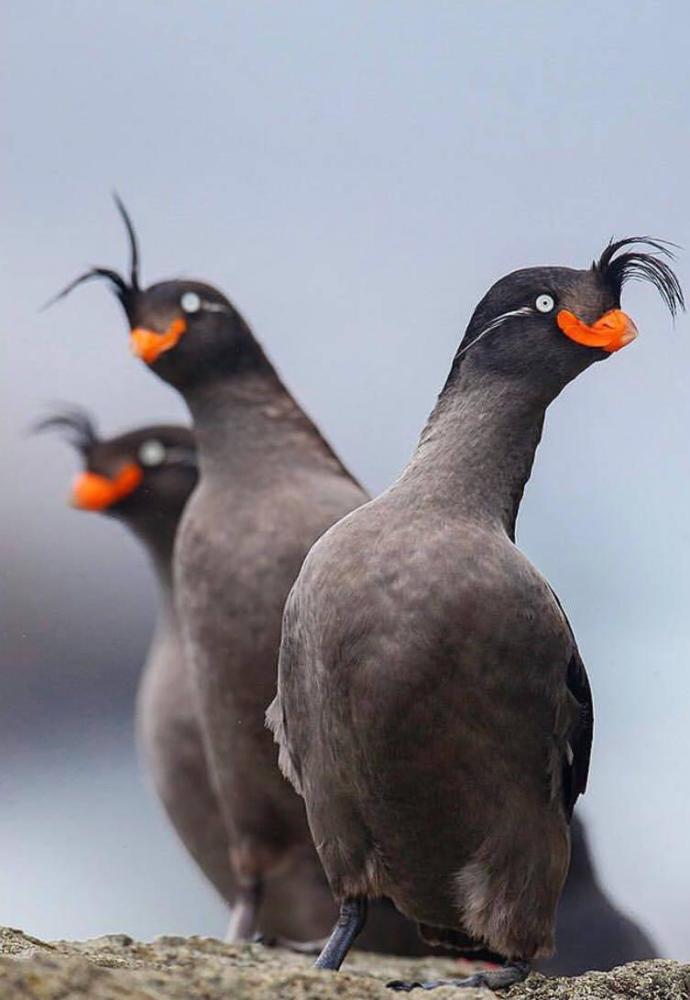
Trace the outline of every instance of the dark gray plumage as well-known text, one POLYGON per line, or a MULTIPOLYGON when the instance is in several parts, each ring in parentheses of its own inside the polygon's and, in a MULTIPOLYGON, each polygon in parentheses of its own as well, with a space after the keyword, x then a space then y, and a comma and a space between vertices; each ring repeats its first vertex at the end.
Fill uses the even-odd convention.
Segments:
MULTIPOLYGON (((277 769, 275 750, 263 725, 263 714, 275 691, 281 616, 287 592, 311 543, 341 515, 364 501, 362 494, 264 361, 259 370, 185 387, 185 397, 194 419, 202 467, 201 485, 188 506, 180 528, 175 571, 177 603, 195 676, 207 750, 231 843, 230 862, 240 887, 231 939, 250 937, 257 926, 266 934, 303 940, 322 937, 332 920, 333 904, 309 835, 302 804, 277 769), (271 899, 279 892, 286 903, 270 928, 260 914, 276 911, 271 899)), ((164 355, 153 368, 164 373, 168 356, 164 355)), ((182 363, 170 353, 170 364, 182 363)))
POLYGON ((636 332, 618 306, 625 277, 647 277, 661 288, 673 310, 683 302, 676 278, 664 262, 621 241, 590 269, 536 268, 516 272, 496 283, 476 308, 446 384, 407 469, 389 490, 339 522, 312 547, 286 604, 280 660, 278 695, 267 716, 281 749, 281 767, 305 799, 312 834, 335 895, 342 901, 341 920, 317 965, 337 969, 364 918, 367 899, 385 895, 432 940, 487 948, 511 961, 505 969, 458 985, 506 986, 527 974, 529 961, 552 953, 556 909, 569 862, 568 824, 576 798, 586 787, 592 728, 590 687, 570 626, 549 585, 514 545, 515 518, 541 435, 546 407, 571 380, 608 353, 585 342, 626 344, 636 332))
POLYGON ((214 790, 211 784, 193 696, 193 687, 184 660, 180 633, 172 597, 172 552, 179 519, 198 478, 195 443, 190 429, 181 426, 159 425, 142 428, 108 439, 99 438, 93 420, 83 410, 64 410, 40 423, 37 428, 62 430, 81 455, 86 476, 103 478, 103 494, 93 493, 93 503, 82 490, 83 476, 76 480, 72 504, 96 510, 125 524, 140 540, 151 560, 159 586, 159 611, 154 633, 140 681, 135 712, 139 749, 157 793, 177 833, 198 865, 229 905, 234 901, 235 886, 228 860, 227 837, 214 790), (141 481, 121 497, 107 493, 107 482, 114 482, 122 468, 134 465, 141 469, 141 481))

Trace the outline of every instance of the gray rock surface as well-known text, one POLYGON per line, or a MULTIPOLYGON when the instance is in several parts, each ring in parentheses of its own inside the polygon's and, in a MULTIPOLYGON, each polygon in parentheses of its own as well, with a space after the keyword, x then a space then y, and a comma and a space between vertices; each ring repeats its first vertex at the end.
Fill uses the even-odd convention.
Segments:
MULTIPOLYGON (((139 943, 124 935, 111 935, 85 941, 45 943, 20 931, 2 927, 0 931, 0 1000, 189 1000, 377 1000, 390 1000, 397 995, 384 988, 388 978, 426 978, 463 975, 470 970, 466 963, 432 959, 415 960, 391 959, 354 952, 341 974, 313 972, 310 959, 259 945, 231 946, 209 938, 161 937, 150 943, 139 943)), ((512 1000, 684 1000, 690 996, 690 966, 665 959, 630 964, 607 973, 596 972, 572 979, 548 979, 536 974, 501 996, 512 1000)), ((462 991, 444 987, 431 994, 437 1000, 487 1000, 496 994, 480 989, 462 991)), ((429 993, 413 993, 420 998, 429 993)))

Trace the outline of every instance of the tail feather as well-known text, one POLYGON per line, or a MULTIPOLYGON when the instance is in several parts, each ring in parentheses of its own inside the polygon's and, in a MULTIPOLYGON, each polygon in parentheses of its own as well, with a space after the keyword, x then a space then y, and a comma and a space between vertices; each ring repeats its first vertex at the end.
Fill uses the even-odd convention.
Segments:
POLYGON ((287 738, 287 725, 279 694, 278 694, 265 712, 265 726, 270 730, 279 749, 278 760, 279 767, 282 773, 300 795, 302 795, 302 788, 301 773, 298 764, 290 754, 287 738))

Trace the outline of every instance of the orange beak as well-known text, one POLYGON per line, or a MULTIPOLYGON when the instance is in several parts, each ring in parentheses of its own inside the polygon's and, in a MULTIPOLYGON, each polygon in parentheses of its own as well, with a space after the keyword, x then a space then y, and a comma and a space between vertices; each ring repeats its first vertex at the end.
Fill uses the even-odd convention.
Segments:
POLYGON ((143 470, 132 462, 123 467, 114 479, 91 472, 84 472, 77 476, 73 484, 70 502, 75 508, 96 511, 107 509, 134 491, 143 479, 143 470))
POLYGON ((142 327, 137 327, 130 332, 130 344, 132 352, 148 364, 153 364, 161 354, 175 347, 188 327, 183 317, 173 319, 166 331, 161 333, 142 327))
POLYGON ((617 308, 604 313, 593 325, 588 325, 583 322, 573 313, 567 310, 560 310, 557 315, 556 320, 559 327, 564 334, 574 341, 586 346, 600 348, 608 352, 615 352, 624 347, 638 336, 638 330, 631 318, 625 313, 617 308))

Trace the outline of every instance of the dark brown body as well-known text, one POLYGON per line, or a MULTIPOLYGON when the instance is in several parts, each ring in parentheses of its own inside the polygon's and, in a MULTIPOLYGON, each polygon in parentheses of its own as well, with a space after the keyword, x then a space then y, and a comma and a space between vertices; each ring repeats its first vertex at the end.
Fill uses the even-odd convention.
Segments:
MULTIPOLYGON (((249 421, 236 411, 228 415, 228 426, 234 427, 233 458, 224 464, 215 460, 186 509, 178 540, 176 559, 177 602, 197 686, 206 748, 228 835, 231 866, 246 887, 259 878, 263 881, 267 911, 273 889, 285 879, 294 879, 298 869, 312 872, 270 929, 261 921, 261 931, 296 938, 322 937, 332 922, 335 909, 309 836, 303 804, 276 768, 276 750, 262 718, 274 693, 281 618, 285 598, 311 543, 342 514, 362 503, 364 495, 297 411, 278 420, 265 413, 269 400, 260 396, 249 421)), ((205 439, 203 428, 199 433, 202 457, 205 439)))
MULTIPOLYGON (((590 269, 534 268, 514 272, 495 283, 476 307, 445 384, 408 467, 390 490, 341 520, 310 550, 286 605, 280 655, 278 693, 266 716, 280 747, 280 766, 304 798, 314 841, 342 910, 316 965, 337 970, 365 920, 367 899, 386 894, 406 916, 420 923, 427 939, 487 948, 508 960, 500 974, 478 978, 502 988, 525 978, 531 961, 554 953, 557 906, 569 867, 571 811, 587 783, 593 722, 591 690, 570 626, 551 588, 515 545, 516 516, 542 433, 546 409, 571 380, 636 337, 636 326, 619 308, 625 277, 645 277, 657 287, 672 312, 684 301, 675 275, 657 255, 627 250, 634 239, 611 244, 590 269)), ((647 240, 647 245, 664 255, 663 245, 647 240)))
MULTIPOLYGON (((281 765, 304 797, 314 839, 335 893, 340 899, 388 895, 403 914, 420 923, 427 939, 482 946, 509 959, 533 960, 553 953, 557 905, 569 866, 569 813, 586 780, 591 732, 589 687, 568 623, 549 585, 513 544, 518 507, 542 431, 546 406, 568 380, 594 360, 585 348, 569 343, 524 300, 533 296, 533 273, 520 272, 494 287, 475 312, 466 338, 478 337, 479 347, 456 362, 410 462, 395 486, 336 525, 309 553, 286 607, 277 698, 268 715, 281 748, 281 765), (530 351, 552 354, 535 375, 527 361, 530 351), (504 319, 521 333, 484 339, 504 319)), ((590 272, 546 271, 538 280, 564 286, 563 298, 606 306, 608 292, 590 272)))
POLYGON ((570 703, 562 681, 574 650, 570 632, 549 588, 510 541, 460 519, 410 514, 403 484, 336 526, 311 552, 285 615, 289 638, 280 698, 289 705, 289 745, 321 858, 338 896, 387 894, 410 919, 437 928, 456 928, 500 954, 537 956, 553 949, 553 916, 567 870, 569 854, 567 826, 560 795, 560 766, 576 706, 570 703), (500 707, 491 728, 482 724, 482 700, 490 698, 500 707), (517 728, 522 734, 521 754, 512 763, 504 749, 517 728), (487 860, 507 873, 499 881, 487 881, 482 873, 487 860), (545 743, 540 735, 555 724, 553 744, 545 743), (300 712, 312 720, 308 741, 300 712), (505 674, 515 679, 506 698, 505 674), (519 868, 510 864, 512 854, 523 860, 519 868), (299 667, 306 662, 312 665, 307 676, 299 667), (541 825, 535 837, 534 815, 541 825))
POLYGON ((157 578, 159 607, 153 637, 141 675, 136 704, 136 730, 140 754, 157 793, 175 829, 188 851, 228 904, 233 902, 237 888, 228 860, 227 837, 210 776, 199 723, 193 680, 185 661, 172 592, 172 552, 180 517, 198 478, 194 437, 186 426, 151 425, 108 439, 100 438, 90 414, 73 407, 49 417, 37 426, 41 429, 57 429, 63 431, 81 455, 84 471, 75 483, 72 505, 89 510, 96 510, 124 524, 146 550, 157 578), (115 483, 124 467, 138 469, 141 478, 128 492, 108 497, 108 484, 115 483), (80 479, 100 478, 101 497, 79 493, 80 479))
POLYGON ((177 624, 171 610, 162 611, 142 675, 138 692, 136 710, 137 734, 140 753, 158 795, 179 837, 205 875, 230 906, 234 900, 236 885, 228 860, 228 843, 216 795, 212 787, 196 709, 193 685, 185 664, 177 624))

